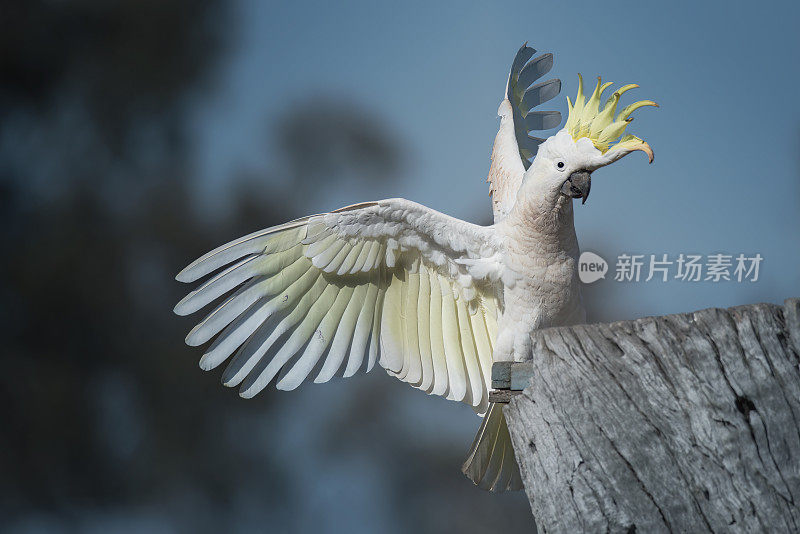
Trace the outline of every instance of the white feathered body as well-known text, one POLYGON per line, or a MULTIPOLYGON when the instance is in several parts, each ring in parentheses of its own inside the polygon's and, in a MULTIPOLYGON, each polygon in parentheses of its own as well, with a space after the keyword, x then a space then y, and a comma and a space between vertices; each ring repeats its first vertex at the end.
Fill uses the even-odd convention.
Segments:
MULTIPOLYGON (((277 389, 292 390, 308 379, 322 383, 338 375, 348 377, 377 363, 390 374, 423 391, 469 404, 478 414, 486 415, 463 471, 480 486, 497 491, 522 487, 502 410, 489 402, 492 361, 517 359, 529 352, 530 333, 537 328, 578 323, 585 319, 577 274, 578 245, 573 222, 572 198, 560 192, 571 172, 594 170, 624 155, 622 151, 601 153, 588 138, 573 139, 567 128, 546 140, 530 136, 530 131, 554 128, 561 122, 560 112, 530 110, 560 92, 559 79, 533 84, 552 67, 552 53, 531 59, 535 51, 524 45, 516 55, 500 109, 501 125, 493 146, 489 178, 495 224, 485 227, 458 220, 408 200, 392 199, 359 204, 256 232, 207 253, 178 274, 177 279, 187 283, 210 277, 175 306, 176 314, 191 314, 219 299, 217 306, 187 335, 186 343, 195 346, 211 341, 199 363, 206 370, 228 362, 222 378, 226 386, 239 386, 242 397, 252 397, 277 378, 277 389)), ((629 139, 626 150, 649 150, 648 146, 629 139)), ((596 95, 585 106, 596 112, 596 95)))
POLYGON ((496 225, 496 231, 503 236, 503 267, 514 273, 514 283, 506 286, 503 291, 503 307, 494 359, 498 361, 520 359, 528 353, 530 333, 539 328, 576 324, 585 321, 585 312, 582 304, 577 269, 579 250, 573 222, 572 200, 565 198, 556 201, 558 207, 554 210, 542 210, 538 201, 532 203, 523 198, 501 222, 496 225))

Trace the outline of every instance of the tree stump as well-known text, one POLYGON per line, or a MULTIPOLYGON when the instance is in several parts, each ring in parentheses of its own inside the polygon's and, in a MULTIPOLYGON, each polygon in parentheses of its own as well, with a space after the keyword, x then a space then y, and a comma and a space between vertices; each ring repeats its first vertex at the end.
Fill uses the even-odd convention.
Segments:
MULTIPOLYGON (((545 329, 533 333, 529 362, 508 364, 517 369, 516 377, 527 374, 527 388, 511 398, 505 412, 525 487, 539 530, 547 533, 610 532, 800 532, 800 391, 800 300, 790 298, 783 306, 760 304, 611 323, 545 329)), ((514 375, 506 369, 495 369, 493 375, 514 375)))

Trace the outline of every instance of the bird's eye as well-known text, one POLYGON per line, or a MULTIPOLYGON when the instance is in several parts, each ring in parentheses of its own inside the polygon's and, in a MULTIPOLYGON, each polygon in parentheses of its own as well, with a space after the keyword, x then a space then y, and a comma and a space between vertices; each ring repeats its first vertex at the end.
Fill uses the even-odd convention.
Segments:
POLYGON ((565 167, 565 163, 562 161, 558 161, 556 165, 559 170, 563 170, 565 167))

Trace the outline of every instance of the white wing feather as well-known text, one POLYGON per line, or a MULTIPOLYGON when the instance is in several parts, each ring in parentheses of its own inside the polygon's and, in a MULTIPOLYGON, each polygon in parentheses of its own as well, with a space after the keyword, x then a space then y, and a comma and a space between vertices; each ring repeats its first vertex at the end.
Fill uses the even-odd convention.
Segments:
POLYGON ((216 337, 200 360, 202 369, 211 369, 230 359, 222 378, 226 386, 241 386, 240 395, 252 398, 278 376, 277 389, 293 390, 312 375, 315 382, 324 382, 339 374, 348 376, 378 361, 387 372, 421 390, 470 404, 481 413, 486 410, 493 334, 500 297, 496 283, 469 273, 475 260, 495 257, 501 247, 493 230, 457 220, 402 198, 350 206, 334 212, 307 217, 249 235, 218 248, 189 265, 176 279, 190 283, 221 269, 177 304, 174 311, 181 315, 193 313, 229 293, 187 336, 187 344, 200 345, 216 337))

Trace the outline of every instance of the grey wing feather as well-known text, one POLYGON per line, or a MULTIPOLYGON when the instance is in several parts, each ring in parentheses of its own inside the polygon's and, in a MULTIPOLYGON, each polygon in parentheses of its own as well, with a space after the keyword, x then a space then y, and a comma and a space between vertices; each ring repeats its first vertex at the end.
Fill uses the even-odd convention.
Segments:
POLYGON ((552 99, 559 94, 561 87, 561 83, 559 79, 552 79, 535 85, 526 90, 521 102, 520 111, 527 113, 533 108, 552 99))
POLYGON ((524 88, 528 87, 551 70, 553 63, 553 53, 549 53, 539 56, 526 64, 519 74, 516 86, 524 88))
POLYGON ((524 120, 526 131, 537 130, 545 130, 557 127, 561 122, 561 113, 557 111, 535 111, 529 113, 524 120))
POLYGON ((511 210, 516 200, 516 195, 543 139, 529 133, 558 127, 563 119, 559 111, 532 111, 535 107, 553 98, 560 92, 561 84, 558 79, 535 83, 552 69, 553 55, 549 53, 533 58, 536 51, 525 43, 519 50, 513 62, 506 85, 504 98, 498 110, 501 123, 492 148, 490 169, 488 179, 495 223, 502 220, 511 210))
POLYGON ((512 106, 515 134, 521 158, 525 169, 529 167, 541 140, 528 135, 533 130, 546 130, 558 127, 561 122, 561 113, 557 111, 530 111, 534 108, 556 97, 561 89, 561 82, 558 78, 531 85, 551 70, 553 63, 553 54, 549 53, 530 59, 535 54, 536 50, 523 45, 514 60, 508 81, 506 95, 512 106))
POLYGON ((518 51, 512 64, 511 75, 515 82, 523 69, 530 58, 536 53, 535 49, 528 47, 526 41, 518 51))

